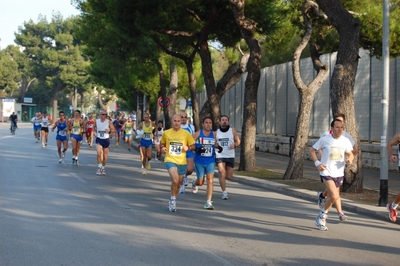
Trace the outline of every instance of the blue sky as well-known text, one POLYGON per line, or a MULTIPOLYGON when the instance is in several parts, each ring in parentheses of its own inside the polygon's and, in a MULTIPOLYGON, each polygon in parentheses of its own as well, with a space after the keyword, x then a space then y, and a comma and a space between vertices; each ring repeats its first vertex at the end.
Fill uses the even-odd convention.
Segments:
POLYGON ((0 48, 2 49, 11 44, 15 45, 14 41, 15 37, 13 33, 18 32, 18 27, 23 25, 24 21, 28 21, 31 19, 36 23, 39 14, 45 15, 49 21, 51 19, 53 11, 59 12, 66 18, 72 15, 78 15, 79 11, 75 7, 71 5, 71 0, 0 0, 0 48))

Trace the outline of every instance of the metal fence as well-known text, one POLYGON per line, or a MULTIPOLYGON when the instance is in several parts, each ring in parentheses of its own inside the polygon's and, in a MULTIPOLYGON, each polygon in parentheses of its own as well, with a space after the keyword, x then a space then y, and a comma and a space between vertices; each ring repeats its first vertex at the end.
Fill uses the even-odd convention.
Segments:
MULTIPOLYGON (((293 82, 292 62, 282 64, 261 69, 261 78, 258 91, 257 112, 257 134, 265 134, 287 136, 294 136, 299 104, 299 93, 293 82)), ((371 142, 380 142, 382 129, 382 91, 383 77, 382 73, 383 65, 381 61, 369 55, 368 51, 360 49, 360 58, 354 90, 354 96, 356 119, 359 129, 360 140, 371 142)), ((329 83, 336 60, 336 53, 321 55, 321 61, 329 67, 330 73, 315 97, 311 116, 309 137, 319 137, 329 126, 332 118, 330 104, 329 83)), ((231 88, 221 99, 221 113, 229 116, 231 125, 240 131, 243 121, 243 99, 246 75, 245 73, 240 81, 231 88)), ((400 92, 399 88, 400 82, 400 62, 397 58, 390 61, 390 83, 388 136, 389 140, 399 129, 400 122, 399 107, 400 92)), ((316 74, 313 68, 310 58, 301 59, 301 76, 306 84, 310 83, 316 74)), ((197 96, 201 107, 207 99, 205 91, 197 96)))

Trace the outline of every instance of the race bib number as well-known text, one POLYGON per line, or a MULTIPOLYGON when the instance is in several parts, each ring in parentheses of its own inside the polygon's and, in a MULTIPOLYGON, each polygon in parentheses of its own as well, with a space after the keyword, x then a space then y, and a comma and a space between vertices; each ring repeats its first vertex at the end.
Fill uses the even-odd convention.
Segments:
POLYGON ((211 145, 203 145, 204 150, 205 149, 204 153, 201 153, 201 156, 206 157, 211 157, 213 154, 213 146, 211 145))
POLYGON ((169 154, 173 155, 178 156, 182 155, 182 151, 183 147, 182 143, 172 143, 174 142, 170 143, 169 150, 169 154))
POLYGON ((66 136, 67 134, 66 135, 66 130, 61 130, 57 133, 61 136, 66 136))
POLYGON ((144 139, 147 140, 151 140, 151 133, 144 133, 143 136, 144 139))
POLYGON ((93 128, 93 124, 87 124, 88 129, 89 128, 93 128))
POLYGON ((224 139, 219 139, 219 145, 223 147, 229 147, 229 139, 227 138, 222 138, 224 139))
POLYGON ((126 132, 124 133, 128 134, 132 134, 132 130, 130 129, 128 129, 124 131, 126 132))
POLYGON ((73 127, 73 133, 76 134, 80 134, 80 127, 73 127))
POLYGON ((42 124, 42 125, 46 127, 48 123, 47 121, 43 121, 42 124))
POLYGON ((104 138, 104 137, 106 133, 105 131, 98 131, 98 135, 100 138, 104 138))

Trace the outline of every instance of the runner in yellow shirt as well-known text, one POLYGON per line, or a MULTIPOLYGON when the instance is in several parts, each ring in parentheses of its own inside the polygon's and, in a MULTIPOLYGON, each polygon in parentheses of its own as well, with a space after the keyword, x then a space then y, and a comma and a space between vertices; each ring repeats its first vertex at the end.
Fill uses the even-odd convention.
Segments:
POLYGON ((176 211, 176 198, 179 191, 180 186, 183 181, 183 177, 186 172, 186 151, 195 150, 195 142, 192 136, 189 132, 185 130, 180 128, 181 122, 181 114, 174 114, 172 121, 172 128, 165 131, 162 136, 160 143, 162 152, 165 153, 165 157, 164 162, 166 163, 166 167, 171 178, 171 197, 169 203, 169 211, 174 212, 176 211))

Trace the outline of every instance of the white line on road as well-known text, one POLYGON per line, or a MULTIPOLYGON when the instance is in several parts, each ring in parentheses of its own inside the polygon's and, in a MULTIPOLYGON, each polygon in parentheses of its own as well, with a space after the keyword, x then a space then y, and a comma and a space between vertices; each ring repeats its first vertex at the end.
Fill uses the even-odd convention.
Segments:
POLYGON ((196 244, 192 244, 192 248, 193 247, 197 250, 201 252, 211 258, 218 262, 222 265, 224 265, 228 266, 233 265, 228 261, 214 253, 206 249, 202 246, 196 244))
POLYGON ((124 209, 132 212, 136 212, 136 210, 135 210, 123 203, 112 197, 111 196, 105 195, 105 199, 106 198, 113 202, 120 207, 124 209))
POLYGON ((78 180, 79 181, 83 183, 87 183, 87 182, 76 174, 75 173, 71 173, 71 177, 72 176, 78 180))

